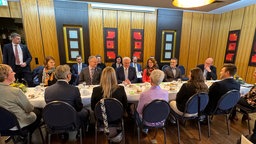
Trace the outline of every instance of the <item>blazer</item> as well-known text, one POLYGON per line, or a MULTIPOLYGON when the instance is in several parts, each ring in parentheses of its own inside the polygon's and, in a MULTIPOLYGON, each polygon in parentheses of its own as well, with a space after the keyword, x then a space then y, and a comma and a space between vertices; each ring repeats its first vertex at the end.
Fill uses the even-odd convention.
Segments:
MULTIPOLYGON (((15 63, 15 57, 13 49, 12 43, 10 43, 5 45, 4 44, 3 51, 3 63, 8 65, 11 66, 11 67, 14 71, 16 69, 14 69, 16 64, 15 63)), ((26 67, 22 68, 22 71, 25 72, 29 71, 29 72, 31 71, 30 67, 30 63, 32 59, 32 57, 26 45, 19 44, 21 48, 23 55, 23 63, 24 61, 26 63, 26 67)))
POLYGON ((90 75, 89 67, 85 67, 87 68, 84 68, 81 72, 79 76, 79 83, 86 82, 87 85, 97 85, 100 83, 101 71, 102 73, 101 69, 100 69, 96 67, 94 73, 92 81, 90 75))
POLYGON ((164 81, 166 82, 170 82, 174 80, 176 80, 180 78, 181 78, 182 74, 181 76, 181 72, 179 68, 178 67, 174 68, 176 69, 176 75, 174 75, 172 70, 171 67, 166 67, 164 70, 165 76, 164 81))
POLYGON ((52 101, 63 101, 68 103, 72 106, 79 112, 83 107, 82 101, 80 95, 79 89, 78 88, 68 84, 66 81, 57 81, 56 83, 51 86, 47 87, 45 90, 45 102, 48 103, 52 101))
MULTIPOLYGON (((128 71, 128 79, 129 79, 131 83, 135 83, 137 82, 137 78, 136 71, 134 67, 129 66, 128 71)), ((117 80, 119 84, 123 82, 125 80, 124 67, 122 66, 118 68, 117 68, 116 72, 117 80)))
MULTIPOLYGON (((114 98, 115 98, 120 101, 123 105, 124 110, 126 110, 127 106, 127 96, 123 86, 118 86, 118 88, 113 92, 111 97, 114 98)), ((91 109, 94 111, 95 106, 97 103, 98 102, 103 98, 103 94, 102 87, 100 86, 96 87, 94 87, 93 90, 91 98, 91 109)))
MULTIPOLYGON (((78 76, 78 64, 76 63, 77 64, 73 64, 71 68, 71 71, 73 75, 78 76)), ((82 63, 82 70, 81 70, 82 72, 83 68, 87 67, 87 64, 82 63)))
POLYGON ((206 105, 205 113, 207 114, 211 114, 215 109, 219 100, 221 97, 223 95, 230 90, 234 90, 233 89, 240 91, 240 85, 237 81, 232 78, 228 78, 214 83, 209 87, 209 94, 208 92, 209 97, 209 101, 207 107, 206 105))
MULTIPOLYGON (((138 72, 141 72, 142 70, 141 66, 138 62, 137 65, 138 72)), ((130 66, 134 67, 135 69, 135 66, 133 62, 129 64, 131 65, 130 66)))
MULTIPOLYGON (((212 80, 210 79, 215 80, 217 79, 216 68, 215 66, 210 66, 211 72, 207 72, 206 79, 207 80, 212 80)), ((201 64, 196 66, 201 69, 204 74, 204 64, 201 64)))

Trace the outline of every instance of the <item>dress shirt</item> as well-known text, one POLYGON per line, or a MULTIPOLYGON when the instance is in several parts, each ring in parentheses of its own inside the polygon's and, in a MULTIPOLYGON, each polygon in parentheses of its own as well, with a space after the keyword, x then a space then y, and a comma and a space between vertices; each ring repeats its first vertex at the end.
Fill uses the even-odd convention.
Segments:
POLYGON ((124 67, 125 80, 128 79, 128 68, 126 68, 124 67))
POLYGON ((21 63, 18 64, 16 62, 16 65, 20 65, 22 62, 23 64, 23 53, 21 48, 19 44, 16 44, 12 43, 14 55, 15 53, 15 45, 17 45, 18 54, 19 58, 19 62, 21 63))

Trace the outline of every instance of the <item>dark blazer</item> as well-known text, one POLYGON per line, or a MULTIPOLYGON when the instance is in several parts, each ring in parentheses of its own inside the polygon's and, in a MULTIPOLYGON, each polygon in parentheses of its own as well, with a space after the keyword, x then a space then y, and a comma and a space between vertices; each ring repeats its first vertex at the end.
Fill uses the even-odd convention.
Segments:
MULTIPOLYGON (((210 66, 211 72, 207 72, 206 79, 207 80, 216 80, 217 79, 216 68, 215 66, 210 66)), ((196 66, 201 69, 204 74, 204 64, 201 64, 196 66)))
MULTIPOLYGON (((71 68, 71 71, 73 75, 78 76, 78 64, 76 63, 77 64, 73 64, 71 68)), ((82 63, 82 69, 88 66, 87 65, 87 64, 82 63)), ((81 71, 82 71, 82 70, 81 69, 81 71)))
POLYGON ((45 91, 45 102, 48 103, 52 101, 58 100, 59 101, 63 101, 68 103, 74 107, 78 113, 83 108, 82 99, 81 101, 80 93, 78 88, 68 84, 67 82, 63 81, 57 81, 56 83, 51 86, 47 87, 45 91))
POLYGON ((240 91, 240 84, 237 82, 232 78, 228 78, 214 83, 210 86, 208 96, 209 94, 209 101, 207 106, 205 110, 205 113, 208 114, 212 113, 216 107, 219 99, 220 99, 222 95, 223 95, 230 90, 234 90, 233 89, 240 91))
MULTIPOLYGON (((117 63, 113 63, 112 66, 115 70, 117 69, 116 64, 117 63)), ((123 64, 120 64, 122 65, 118 68, 122 67, 123 64)))
MULTIPOLYGON (((13 49, 12 43, 10 43, 5 45, 4 44, 3 51, 3 63, 8 65, 12 67, 13 70, 15 70, 15 57, 13 49)), ((23 63, 24 61, 26 63, 26 67, 22 68, 22 71, 25 72, 29 71, 29 72, 31 71, 30 67, 30 63, 32 59, 32 57, 26 45, 19 44, 21 48, 23 55, 23 63)))
MULTIPOLYGON (((136 83, 137 81, 136 69, 133 67, 129 66, 128 71, 128 79, 129 79, 131 83, 136 83)), ((117 68, 116 72, 117 80, 119 84, 122 83, 125 79, 124 68, 122 65, 121 67, 117 68)))
POLYGON ((176 80, 180 78, 181 78, 182 74, 181 76, 181 72, 180 69, 176 67, 175 70, 176 68, 176 75, 174 76, 173 72, 170 66, 166 67, 164 70, 165 76, 164 81, 166 82, 170 82, 174 80, 176 80))
MULTIPOLYGON (((126 110, 127 106, 127 98, 126 93, 123 86, 118 86, 118 88, 113 92, 112 97, 113 98, 115 98, 120 101, 123 105, 124 110, 126 110)), ((96 87, 94 87, 93 90, 91 98, 91 109, 94 110, 95 106, 96 105, 98 101, 100 101, 103 97, 102 87, 100 86, 96 87)))
POLYGON ((107 66, 103 63, 98 63, 97 66, 99 68, 103 71, 103 69, 107 66))
POLYGON ((101 69, 100 69, 96 67, 94 72, 93 79, 94 80, 91 80, 89 68, 89 66, 85 68, 81 71, 81 72, 79 76, 79 83, 86 82, 87 85, 97 85, 100 83, 101 71, 102 73, 101 69))
MULTIPOLYGON (((137 65, 138 72, 141 72, 142 70, 141 66, 138 62, 137 65)), ((131 65, 130 66, 134 67, 135 69, 135 66, 133 62, 129 64, 131 65)))

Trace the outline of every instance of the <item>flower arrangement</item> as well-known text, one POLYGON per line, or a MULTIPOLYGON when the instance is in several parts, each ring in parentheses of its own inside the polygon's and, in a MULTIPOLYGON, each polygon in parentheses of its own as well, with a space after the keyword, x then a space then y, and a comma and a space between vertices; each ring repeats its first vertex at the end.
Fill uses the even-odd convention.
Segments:
POLYGON ((10 85, 10 86, 15 87, 21 89, 24 93, 27 92, 27 88, 23 83, 15 82, 11 84, 10 85))
POLYGON ((235 80, 240 84, 245 84, 245 81, 240 77, 236 74, 234 77, 235 80))

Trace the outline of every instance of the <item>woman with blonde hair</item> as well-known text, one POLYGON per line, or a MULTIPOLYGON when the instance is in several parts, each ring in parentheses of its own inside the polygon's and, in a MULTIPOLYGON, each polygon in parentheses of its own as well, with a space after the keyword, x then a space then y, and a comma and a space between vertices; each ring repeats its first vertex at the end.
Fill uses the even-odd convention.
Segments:
POLYGON ((118 85, 117 82, 116 73, 114 69, 114 68, 108 66, 108 67, 105 68, 102 73, 100 82, 100 86, 93 88, 93 91, 91 99, 91 107, 93 111, 98 101, 99 101, 103 98, 115 98, 120 101, 123 105, 124 110, 126 110, 127 106, 127 98, 126 93, 123 86, 118 85))

